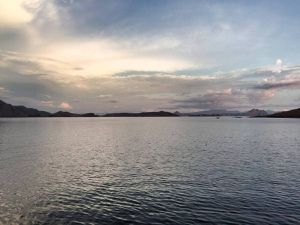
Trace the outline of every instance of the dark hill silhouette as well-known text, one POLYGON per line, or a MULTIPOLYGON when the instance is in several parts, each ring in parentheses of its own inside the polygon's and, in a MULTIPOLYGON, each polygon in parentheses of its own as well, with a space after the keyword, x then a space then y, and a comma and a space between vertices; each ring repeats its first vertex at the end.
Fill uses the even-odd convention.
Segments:
POLYGON ((0 100, 0 117, 47 117, 51 116, 51 113, 43 111, 40 111, 36 109, 24 107, 25 106, 14 106, 10 104, 8 104, 0 100))
POLYGON ((79 116, 84 117, 97 117, 99 116, 93 113, 84 113, 86 114, 82 114, 79 116))
POLYGON ((103 115, 103 117, 175 117, 179 116, 173 113, 162 111, 158 111, 160 112, 150 112, 132 113, 112 113, 103 115))
POLYGON ((64 111, 59 111, 51 115, 51 117, 78 117, 81 115, 77 114, 76 114, 64 111))
POLYGON ((51 117, 97 117, 97 115, 93 113, 77 114, 64 111, 59 111, 51 115, 51 117))
POLYGON ((269 115, 266 117, 279 118, 300 118, 300 108, 299 108, 297 109, 296 109, 288 111, 281 112, 272 114, 273 115, 269 115))
POLYGON ((5 101, 0 100, 0 117, 97 117, 97 115, 93 113, 78 114, 67 112, 60 111, 53 114, 50 113, 45 111, 40 111, 36 109, 24 107, 25 106, 14 106, 10 104, 3 102, 5 101))
MULTIPOLYGON (((237 116, 263 117, 284 118, 300 118, 300 108, 293 110, 271 114, 272 115, 268 115, 268 112, 263 110, 253 109, 247 112, 243 113, 239 112, 240 111, 213 110, 201 112, 180 114, 180 112, 173 113, 164 111, 154 112, 129 113, 109 113, 102 116, 105 117, 166 117, 189 116, 221 116, 225 115, 228 116, 232 115, 237 116)), ((78 114, 64 111, 60 111, 53 114, 45 111, 40 111, 36 109, 30 108, 23 106, 15 106, 4 102, 4 101, 0 100, 0 117, 97 117, 99 116, 93 113, 78 114)))

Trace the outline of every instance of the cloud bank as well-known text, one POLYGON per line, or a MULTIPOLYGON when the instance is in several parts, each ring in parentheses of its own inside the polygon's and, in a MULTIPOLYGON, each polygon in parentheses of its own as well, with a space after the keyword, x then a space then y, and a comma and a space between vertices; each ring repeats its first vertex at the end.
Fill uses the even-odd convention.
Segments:
POLYGON ((63 109, 78 112, 90 111, 95 112, 145 111, 166 109, 171 110, 189 111, 226 108, 243 110, 253 107, 261 107, 278 110, 295 107, 299 102, 300 91, 299 64, 300 54, 297 50, 299 33, 297 21, 299 4, 293 3, 282 5, 281 1, 274 1, 271 7, 268 1, 256 2, 252 4, 245 2, 188 1, 184 3, 180 1, 136 1, 126 0, 122 1, 38 0, 0 1, 0 98, 15 104, 22 104, 51 111, 63 109))

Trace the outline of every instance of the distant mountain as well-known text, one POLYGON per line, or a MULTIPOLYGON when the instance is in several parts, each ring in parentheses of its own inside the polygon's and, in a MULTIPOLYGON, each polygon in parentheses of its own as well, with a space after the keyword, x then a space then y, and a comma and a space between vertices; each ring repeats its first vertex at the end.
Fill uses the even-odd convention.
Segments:
POLYGON ((300 118, 300 108, 296 109, 288 111, 281 112, 272 114, 267 116, 267 117, 278 118, 300 118))
POLYGON ((162 111, 158 111, 160 112, 150 112, 132 113, 112 113, 103 115, 103 117, 174 117, 179 116, 173 113, 162 111))
POLYGON ((51 113, 43 111, 40 111, 36 109, 24 107, 25 106, 14 106, 10 104, 8 104, 0 100, 0 117, 48 117, 52 114, 51 113))
POLYGON ((175 111, 174 114, 178 115, 176 116, 180 116, 185 115, 179 112, 180 111, 175 111))
POLYGON ((244 116, 252 117, 256 117, 265 116, 269 114, 267 111, 258 109, 251 109, 250 111, 243 113, 246 115, 244 116))
POLYGON ((188 116, 241 116, 242 114, 242 112, 238 111, 231 111, 225 110, 218 109, 214 110, 201 111, 197 112, 189 113, 185 114, 188 116))
POLYGON ((182 114, 180 115, 191 116, 246 116, 250 117, 265 116, 273 113, 271 112, 273 111, 268 111, 257 109, 252 109, 248 111, 244 112, 241 112, 236 110, 232 111, 228 110, 221 110, 216 109, 218 110, 211 110, 195 112, 191 113, 182 114))

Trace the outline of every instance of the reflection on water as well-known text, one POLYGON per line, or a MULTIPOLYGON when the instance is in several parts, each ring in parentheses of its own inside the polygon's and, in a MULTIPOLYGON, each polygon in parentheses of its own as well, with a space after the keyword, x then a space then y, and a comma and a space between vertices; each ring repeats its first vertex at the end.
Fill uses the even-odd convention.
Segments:
POLYGON ((300 224, 300 121, 293 119, 245 119, 223 118, 217 120, 213 118, 64 118, 32 118, 30 119, 0 119, 0 223, 9 224, 67 224, 71 223, 94 224, 197 224, 201 223, 236 224, 300 224))

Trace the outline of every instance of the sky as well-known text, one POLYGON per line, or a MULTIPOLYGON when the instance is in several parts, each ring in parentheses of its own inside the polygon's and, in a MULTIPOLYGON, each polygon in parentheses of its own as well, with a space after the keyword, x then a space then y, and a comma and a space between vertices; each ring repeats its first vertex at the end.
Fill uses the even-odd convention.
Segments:
POLYGON ((97 113, 154 111, 161 110, 188 112, 217 109, 239 110, 243 111, 255 108, 278 111, 299 108, 300 100, 300 2, 296 0, 262 0, 258 1, 230 0, 101 0, 0 0, 0 99, 15 105, 23 105, 53 112, 60 110, 76 112, 93 112, 97 113))

